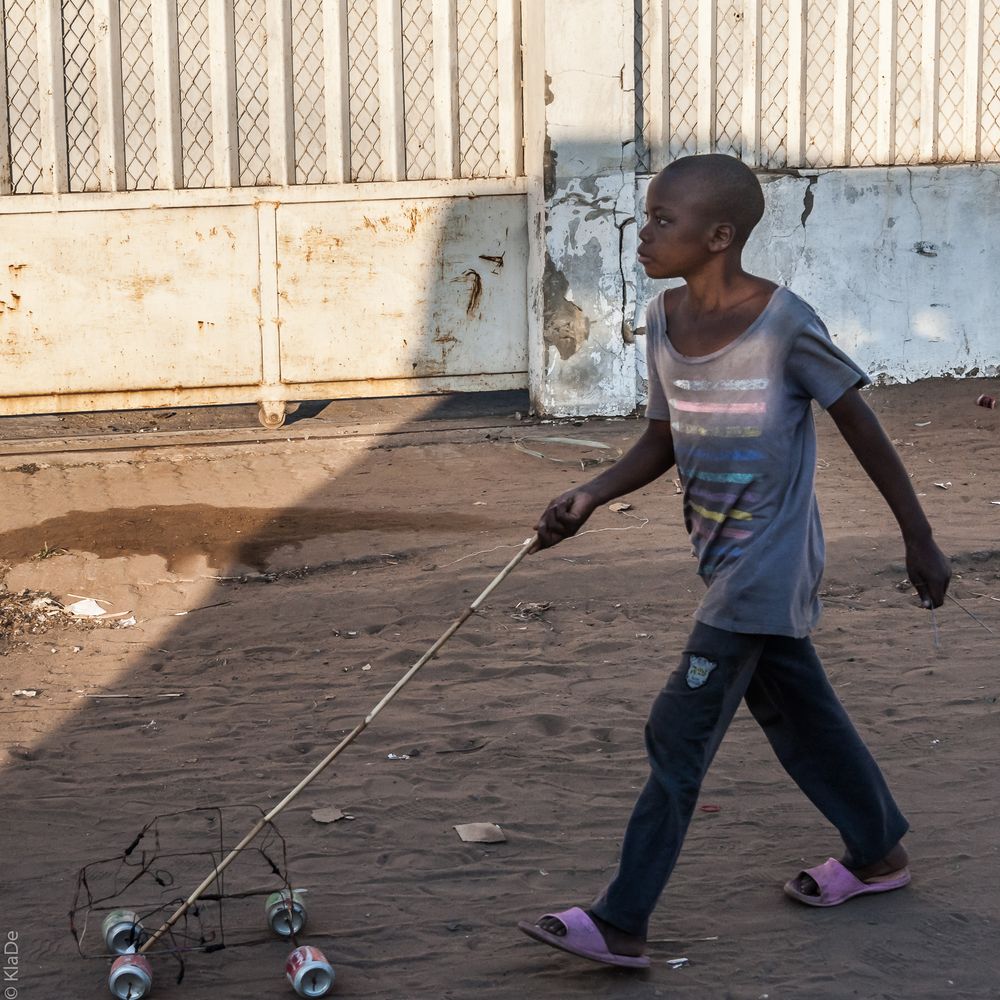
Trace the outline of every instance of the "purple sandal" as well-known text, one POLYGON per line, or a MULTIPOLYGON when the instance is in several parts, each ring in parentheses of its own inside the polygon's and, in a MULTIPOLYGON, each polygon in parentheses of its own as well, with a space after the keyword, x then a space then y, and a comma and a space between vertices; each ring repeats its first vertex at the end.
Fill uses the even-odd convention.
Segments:
POLYGON ((567 931, 564 936, 555 935, 528 921, 518 921, 518 928, 535 940, 579 957, 603 964, 626 968, 649 968, 650 962, 648 956, 631 956, 614 953, 609 950, 601 933, 593 921, 584 910, 576 906, 561 912, 543 915, 540 919, 553 918, 561 922, 567 931))
POLYGON ((837 906, 856 896, 891 891, 907 885, 912 878, 906 867, 887 875, 874 877, 866 881, 860 880, 838 860, 830 857, 825 863, 803 871, 784 885, 784 891, 790 898, 807 905, 817 907, 837 906), (796 886, 796 880, 803 874, 810 876, 821 890, 818 896, 804 893, 796 886))

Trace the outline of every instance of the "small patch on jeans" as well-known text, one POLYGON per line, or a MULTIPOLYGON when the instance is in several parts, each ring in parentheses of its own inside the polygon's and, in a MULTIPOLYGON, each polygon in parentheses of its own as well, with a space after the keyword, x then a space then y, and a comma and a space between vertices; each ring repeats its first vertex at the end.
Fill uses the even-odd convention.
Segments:
POLYGON ((687 683, 690 688, 698 688, 705 684, 711 673, 717 667, 716 663, 705 658, 695 655, 691 655, 689 662, 689 666, 686 677, 687 683))

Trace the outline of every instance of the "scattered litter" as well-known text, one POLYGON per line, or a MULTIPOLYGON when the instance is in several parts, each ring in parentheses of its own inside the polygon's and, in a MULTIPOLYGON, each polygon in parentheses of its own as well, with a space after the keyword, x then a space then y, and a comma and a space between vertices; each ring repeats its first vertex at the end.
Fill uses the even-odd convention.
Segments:
POLYGON ((371 671, 372 667, 371 663, 367 663, 362 666, 362 671, 371 671))
POLYGON ((678 957, 680 958, 668 959, 667 964, 673 969, 677 969, 682 968, 690 964, 689 960, 685 957, 678 957))
POLYGON ((40 692, 36 689, 18 689, 13 692, 13 697, 32 698, 37 697, 40 692))
POLYGON ((497 843, 506 842, 507 838, 500 827, 493 823, 481 822, 456 825, 454 828, 462 841, 473 843, 497 843))
POLYGON ((1000 500, 992 500, 989 502, 993 505, 997 505, 1000 506, 1000 500))
POLYGON ((342 820, 353 820, 354 816, 348 814, 336 807, 327 807, 323 808, 315 809, 310 813, 312 819, 316 822, 322 824, 330 824, 342 820))
POLYGON ((985 394, 981 394, 976 401, 977 405, 987 408, 994 409, 997 405, 997 401, 995 397, 985 394))
POLYGON ((950 480, 945 482, 936 482, 932 484, 944 490, 949 490, 952 484, 950 480))
POLYGON ((635 638, 639 639, 643 639, 650 638, 650 633, 641 632, 643 633, 635 633, 635 638))
POLYGON ((420 756, 420 749, 414 748, 408 752, 399 754, 395 753, 390 753, 386 756, 388 760, 408 760, 420 756))
POLYGON ((719 813, 721 810, 721 806, 716 804, 704 804, 699 807, 701 812, 706 813, 719 813))
POLYGON ((184 692, 155 693, 151 694, 116 694, 88 693, 80 691, 81 696, 93 699, 141 699, 145 698, 158 699, 174 699, 184 697, 184 692))
POLYGON ((923 422, 919 422, 915 423, 916 428, 917 427, 923 427, 927 426, 931 424, 931 421, 925 421, 923 422))
POLYGON ((609 505, 608 509, 613 512, 624 512, 632 509, 632 504, 625 502, 616 502, 609 505))
POLYGON ((142 730, 156 730, 157 728, 155 720, 151 719, 149 722, 139 727, 142 730))
POLYGON ((115 622, 113 627, 118 628, 127 628, 136 626, 137 622, 133 614, 116 622, 115 622))
POLYGON ((582 439, 548 436, 526 436, 521 438, 515 438, 512 443, 516 449, 531 456, 563 464, 579 465, 582 469, 608 462, 616 461, 622 454, 621 449, 613 449, 608 445, 601 442, 582 439), (566 457, 549 455, 537 450, 529 448, 524 445, 525 441, 568 446, 590 450, 613 450, 615 454, 608 456, 582 456, 566 457))
POLYGON ((538 621, 543 620, 544 613, 552 606, 550 602, 533 603, 529 602, 518 602, 511 616, 514 620, 525 621, 531 620, 538 621))
POLYGON ((468 753, 477 751, 485 747, 488 741, 480 741, 473 739, 467 739, 456 741, 454 746, 434 751, 438 754, 463 753, 468 753))
POLYGON ((683 494, 683 485, 681 479, 674 477, 672 481, 675 489, 675 495, 679 495, 683 494))
POLYGON ((483 501, 475 501, 472 505, 479 506, 487 506, 488 504, 487 502, 483 501))
POLYGON ((106 614, 105 609, 94 599, 86 598, 65 606, 64 611, 68 614, 78 617, 98 617, 106 614))

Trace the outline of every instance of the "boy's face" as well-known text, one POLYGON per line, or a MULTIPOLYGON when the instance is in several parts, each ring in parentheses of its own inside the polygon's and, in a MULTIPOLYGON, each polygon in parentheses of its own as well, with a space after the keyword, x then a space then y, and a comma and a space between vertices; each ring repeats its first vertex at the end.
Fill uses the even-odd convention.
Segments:
POLYGON ((704 205, 704 197, 691 178, 672 178, 669 173, 660 173, 648 185, 646 200, 646 222, 639 231, 638 260, 650 278, 659 279, 685 277, 707 261, 712 255, 711 245, 716 226, 709 218, 704 205))

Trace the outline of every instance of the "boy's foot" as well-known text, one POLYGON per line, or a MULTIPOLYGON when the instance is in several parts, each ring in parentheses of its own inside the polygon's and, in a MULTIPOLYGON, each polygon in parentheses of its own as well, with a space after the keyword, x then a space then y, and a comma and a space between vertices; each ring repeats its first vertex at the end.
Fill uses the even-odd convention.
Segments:
POLYGON ((910 882, 910 876, 907 868, 908 855, 900 842, 883 859, 869 866, 854 866, 848 854, 840 861, 831 858, 824 864, 801 872, 784 886, 787 895, 808 905, 821 906, 833 906, 859 895, 878 892, 883 892, 902 887, 910 882))
POLYGON ((631 968, 647 968, 650 960, 644 955, 645 941, 641 938, 627 933, 602 920, 590 911, 575 907, 561 912, 545 915, 533 924, 523 921, 519 922, 518 927, 531 938, 581 957, 606 964, 631 968))

